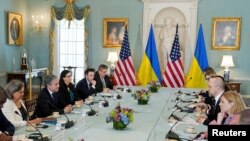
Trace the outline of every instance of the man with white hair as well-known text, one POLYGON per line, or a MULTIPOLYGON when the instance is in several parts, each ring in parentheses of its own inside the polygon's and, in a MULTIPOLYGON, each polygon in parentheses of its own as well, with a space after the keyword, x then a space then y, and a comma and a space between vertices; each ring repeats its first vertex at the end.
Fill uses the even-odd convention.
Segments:
POLYGON ((224 32, 223 36, 220 41, 219 45, 226 46, 235 46, 235 39, 236 39, 234 35, 232 34, 232 30, 231 26, 227 26, 224 28, 224 32))

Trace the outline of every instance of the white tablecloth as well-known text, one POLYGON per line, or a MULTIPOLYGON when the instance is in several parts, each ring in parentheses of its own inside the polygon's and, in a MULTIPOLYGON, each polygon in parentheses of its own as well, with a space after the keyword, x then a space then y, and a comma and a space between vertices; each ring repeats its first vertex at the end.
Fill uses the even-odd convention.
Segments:
MULTIPOLYGON (((175 102, 177 89, 165 88, 160 88, 159 93, 152 93, 148 105, 138 105, 136 100, 130 94, 119 91, 123 98, 119 100, 113 100, 113 98, 105 98, 109 101, 110 107, 99 107, 98 104, 93 105, 94 109, 98 110, 98 115, 82 118, 81 114, 67 114, 70 120, 78 121, 73 127, 64 131, 56 131, 54 125, 50 125, 50 127, 46 129, 38 129, 44 134, 42 135, 47 135, 53 138, 53 140, 67 141, 69 138, 75 141, 82 139, 85 141, 165 141, 165 137, 167 133, 171 127, 168 122, 168 118, 172 112, 175 102), (113 123, 106 123, 106 118, 110 111, 115 107, 119 101, 122 107, 126 107, 134 109, 134 122, 129 124, 125 130, 120 131, 112 129, 113 123)), ((184 138, 191 138, 195 136, 195 134, 187 134, 183 132, 187 126, 191 126, 195 127, 196 131, 206 130, 206 127, 201 125, 187 125, 192 123, 180 122, 174 129, 174 131, 184 138)), ((28 135, 31 133, 25 131, 26 127, 24 127, 17 130, 15 135, 27 134, 28 135)), ((85 105, 84 107, 73 109, 79 113, 84 109, 88 109, 89 107, 85 105)), ((198 90, 184 89, 181 91, 189 92, 198 91, 198 90)), ((132 87, 132 92, 143 87, 132 87)), ((186 117, 189 117, 189 120, 195 117, 191 114, 186 117)), ((186 113, 177 113, 181 117, 186 113)), ((63 115, 58 120, 66 119, 63 115)), ((94 99, 102 99, 99 95, 94 99)))

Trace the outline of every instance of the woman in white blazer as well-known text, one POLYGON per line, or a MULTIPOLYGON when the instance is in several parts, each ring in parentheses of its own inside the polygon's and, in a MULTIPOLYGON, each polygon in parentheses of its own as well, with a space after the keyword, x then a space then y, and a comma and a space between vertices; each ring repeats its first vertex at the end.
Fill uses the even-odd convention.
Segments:
POLYGON ((5 89, 8 97, 7 100, 3 106, 2 111, 3 113, 10 122, 16 127, 27 126, 25 125, 32 124, 38 124, 42 122, 42 120, 41 118, 37 118, 32 120, 29 120, 29 116, 26 108, 22 99, 24 94, 24 84, 22 81, 16 80, 12 80, 6 85, 5 89))

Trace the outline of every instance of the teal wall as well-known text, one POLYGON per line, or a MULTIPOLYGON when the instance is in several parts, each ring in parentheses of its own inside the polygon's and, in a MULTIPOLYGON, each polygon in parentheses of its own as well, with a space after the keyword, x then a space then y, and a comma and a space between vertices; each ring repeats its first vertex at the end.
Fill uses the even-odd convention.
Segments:
POLYGON ((12 71, 13 69, 13 58, 15 58, 15 62, 18 69, 21 63, 20 60, 19 62, 21 55, 21 49, 28 44, 27 31, 26 29, 27 25, 26 19, 27 15, 27 10, 26 12, 27 6, 27 0, 0 0, 0 22, 1 20, 0 29, 0 75, 3 77, 0 77, 0 84, 3 85, 6 81, 6 80, 5 76, 2 76, 3 73, 12 71), (23 17, 24 31, 23 39, 24 43, 22 46, 18 46, 8 45, 7 42, 7 12, 14 12, 22 14, 23 17))
POLYGON ((234 60, 235 66, 234 68, 230 68, 231 72, 231 79, 242 82, 241 88, 241 92, 245 94, 246 93, 250 94, 250 70, 249 55, 250 49, 249 45, 250 35, 250 30, 249 26, 250 20, 249 12, 250 14, 250 9, 249 7, 250 1, 246 0, 203 0, 199 3, 198 16, 198 23, 203 23, 204 36, 206 43, 207 53, 210 66, 214 68, 219 74, 223 75, 224 68, 220 67, 221 60, 223 55, 232 55, 234 60), (232 51, 211 50, 211 41, 212 21, 212 17, 242 17, 241 36, 240 46, 240 50, 232 51))
POLYGON ((128 29, 129 39, 131 49, 133 57, 135 61, 135 65, 138 69, 139 66, 141 53, 141 39, 142 38, 138 37, 139 32, 142 32, 142 24, 143 16, 142 18, 143 12, 143 7, 142 3, 137 0, 104 0, 106 1, 100 0, 87 0, 88 4, 91 6, 92 12, 91 10, 90 23, 91 30, 90 35, 90 46, 91 50, 90 66, 97 68, 98 67, 100 63, 106 63, 107 55, 109 51, 115 51, 119 52, 120 48, 103 48, 103 18, 112 17, 127 17, 129 21, 128 29))
MULTIPOLYGON (((141 54, 141 42, 142 24, 143 4, 137 0, 104 0, 77 0, 76 2, 78 6, 84 6, 89 5, 91 8, 91 12, 89 17, 87 21, 88 30, 89 34, 89 58, 88 63, 90 67, 97 68, 100 63, 106 63, 107 55, 109 51, 115 51, 119 52, 120 48, 103 48, 103 19, 107 17, 115 17, 113 18, 127 17, 129 20, 129 37, 132 54, 134 60, 136 60, 134 64, 138 68, 140 64, 141 54)), ((29 40, 28 44, 29 48, 29 56, 33 58, 36 62, 38 67, 47 67, 49 62, 49 26, 49 22, 50 18, 49 12, 51 5, 54 5, 61 8, 64 4, 64 0, 52 0, 48 1, 34 0, 28 0, 29 14, 29 18, 31 18, 31 15, 34 14, 42 13, 47 16, 47 21, 44 21, 47 27, 42 33, 38 33, 34 31, 29 27, 29 32, 28 34, 29 40)), ((31 19, 28 19, 29 24, 31 24, 31 19)))
MULTIPOLYGON (((219 65, 224 54, 233 55, 236 67, 231 69, 231 78, 243 81, 241 92, 250 94, 250 88, 248 89, 250 78, 250 64, 247 60, 250 49, 248 45, 250 30, 249 25, 250 21, 249 10, 250 1, 246 0, 200 0, 198 11, 198 23, 202 23, 204 32, 209 63, 211 67, 215 68, 218 73, 222 75, 224 70, 219 65), (212 17, 242 17, 241 46, 240 51, 227 51, 211 50, 211 39, 212 17)), ((63 6, 64 4, 63 0, 0 0, 0 20, 4 24, 0 24, 0 74, 12 70, 12 61, 14 56, 18 60, 20 59, 21 49, 23 46, 29 50, 29 57, 33 57, 39 68, 48 66, 49 62, 49 32, 50 9, 51 5, 55 5, 59 7, 63 6), (14 11, 23 14, 24 26, 25 31, 24 34, 24 44, 22 47, 10 46, 6 44, 6 11, 14 11), (43 13, 46 18, 45 23, 46 27, 41 34, 31 29, 31 15, 43 13)), ((142 34, 143 4, 137 0, 76 0, 77 5, 82 6, 90 5, 91 11, 87 24, 89 31, 89 44, 90 48, 89 53, 89 58, 88 62, 90 67, 97 67, 101 63, 106 63, 107 55, 109 51, 115 51, 119 52, 120 48, 103 48, 103 18, 108 17, 127 17, 129 20, 128 30, 133 59, 137 71, 141 61, 142 51, 141 38, 142 34)), ((4 83, 6 78, 2 77, 0 79, 0 84, 4 83)), ((16 62, 17 66, 20 66, 20 62, 16 62)))

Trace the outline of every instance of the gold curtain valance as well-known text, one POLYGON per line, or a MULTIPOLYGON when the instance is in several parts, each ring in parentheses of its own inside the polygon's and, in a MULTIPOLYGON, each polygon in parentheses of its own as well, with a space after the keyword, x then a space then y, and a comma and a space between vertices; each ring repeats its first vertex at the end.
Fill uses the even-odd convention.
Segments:
MULTIPOLYGON (((53 72, 54 60, 54 50, 55 46, 54 42, 55 34, 55 19, 59 20, 65 19, 69 21, 69 28, 70 26, 70 21, 75 20, 73 19, 81 20, 84 18, 86 23, 86 21, 88 16, 91 10, 89 6, 82 7, 78 7, 74 2, 74 0, 65 0, 66 4, 66 5, 62 7, 58 7, 52 6, 51 9, 51 20, 50 37, 50 61, 49 72, 51 73, 53 72)), ((87 43, 85 43, 85 48, 87 48, 87 43)))

